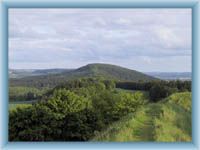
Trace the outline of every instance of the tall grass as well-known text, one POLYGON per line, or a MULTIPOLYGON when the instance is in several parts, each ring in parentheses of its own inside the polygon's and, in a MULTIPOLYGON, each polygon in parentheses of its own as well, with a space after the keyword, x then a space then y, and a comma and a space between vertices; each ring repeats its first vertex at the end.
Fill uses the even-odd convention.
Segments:
POLYGON ((155 118, 154 122, 155 128, 155 138, 154 136, 155 141, 159 141, 164 142, 166 141, 169 142, 180 141, 178 142, 185 141, 191 141, 191 113, 190 113, 186 111, 181 107, 177 105, 170 103, 172 104, 167 104, 162 107, 162 113, 161 113, 159 118, 155 118))
POLYGON ((108 129, 102 132, 97 134, 92 140, 95 141, 114 141, 118 142, 129 141, 153 141, 154 139, 154 131, 153 118, 157 116, 158 112, 160 112, 160 104, 149 104, 148 107, 142 107, 135 115, 131 114, 128 116, 110 126, 108 129))
POLYGON ((188 111, 192 112, 191 111, 192 107, 192 96, 191 92, 184 92, 180 93, 177 93, 172 95, 167 98, 167 101, 170 103, 174 103, 182 107, 188 111))
POLYGON ((161 103, 147 104, 149 105, 144 106, 134 114, 130 114, 119 121, 111 125, 105 130, 96 134, 92 141, 113 141, 117 142, 134 141, 159 141, 164 142, 191 141, 191 93, 187 92, 182 93, 177 93, 172 95, 166 99, 161 103))

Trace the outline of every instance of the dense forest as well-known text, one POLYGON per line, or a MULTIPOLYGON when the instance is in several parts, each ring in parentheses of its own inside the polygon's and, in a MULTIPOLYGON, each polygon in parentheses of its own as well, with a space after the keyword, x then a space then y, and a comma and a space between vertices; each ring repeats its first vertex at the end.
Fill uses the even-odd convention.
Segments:
POLYGON ((9 140, 12 141, 170 141, 191 141, 191 81, 165 81, 154 78, 135 71, 127 70, 123 68, 117 71, 116 66, 108 65, 103 66, 101 65, 87 66, 72 71, 81 72, 90 72, 87 70, 93 70, 94 76, 87 76, 72 78, 67 78, 61 82, 61 76, 63 76, 63 72, 59 75, 51 75, 33 77, 27 77, 19 79, 10 80, 9 98, 11 102, 22 102, 15 107, 9 110, 9 140), (104 75, 106 74, 112 74, 113 78, 104 75), (50 80, 49 77, 50 76, 54 79, 59 76, 56 80, 50 80), (22 105, 23 101, 30 102, 22 105), (137 80, 131 80, 134 76, 137 80), (52 84, 44 84, 49 81, 52 84), (123 79, 118 78, 124 75, 123 79), (98 74, 103 71, 102 75, 98 74), (128 76, 129 78, 125 80, 128 76))

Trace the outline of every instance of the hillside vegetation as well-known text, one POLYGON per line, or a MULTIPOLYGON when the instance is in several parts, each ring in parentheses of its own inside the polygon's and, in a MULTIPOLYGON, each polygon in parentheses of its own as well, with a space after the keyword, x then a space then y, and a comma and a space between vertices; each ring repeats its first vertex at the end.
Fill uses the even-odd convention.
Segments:
MULTIPOLYGON (((84 79, 72 80, 55 87, 42 94, 42 95, 38 100, 31 104, 25 105, 21 107, 15 107, 9 111, 9 141, 86 141, 90 140, 97 141, 191 141, 191 96, 190 92, 179 93, 182 91, 189 91, 191 87, 188 82, 171 82, 167 83, 159 81, 148 83, 132 83, 127 85, 123 83, 124 88, 130 85, 135 88, 135 90, 116 88, 116 82, 113 80, 108 80, 96 78, 82 78, 84 79), (162 93, 154 99, 151 99, 152 93, 162 93), (171 85, 167 88, 164 87, 169 84, 171 85), (141 89, 146 89, 146 91, 141 91, 141 89), (177 90, 171 90, 175 88, 177 90)), ((23 88, 18 89, 22 90, 23 88)))
POLYGON ((113 122, 118 120, 127 114, 136 112, 138 108, 146 103, 148 96, 141 92, 136 92, 132 93, 115 90, 113 82, 105 82, 95 79, 84 79, 79 86, 75 80, 72 87, 72 83, 70 83, 61 87, 56 88, 51 92, 46 95, 47 97, 41 100, 34 104, 30 107, 26 108, 18 108, 10 112, 9 119, 9 139, 12 141, 70 141, 85 141, 89 139, 93 136, 96 131, 100 131, 104 128, 109 124, 113 122))
POLYGON ((9 90, 9 101, 30 101, 34 100, 39 99, 43 96, 42 95, 48 91, 48 88, 44 88, 40 89, 32 87, 24 87, 20 86, 14 87, 16 86, 12 87, 10 85, 9 90))
POLYGON ((176 93, 170 96, 163 101, 165 102, 159 103, 149 104, 144 106, 140 109, 134 114, 130 114, 130 115, 115 123, 110 126, 104 131, 97 133, 95 137, 91 141, 117 141, 121 142, 128 141, 157 141, 162 142, 169 141, 167 142, 182 141, 191 141, 191 92, 186 92, 184 93, 176 93))
POLYGON ((119 81, 130 81, 134 82, 143 81, 151 81, 158 80, 158 79, 134 70, 132 70, 118 66, 107 64, 90 64, 79 68, 65 71, 58 74, 52 74, 37 76, 26 77, 19 79, 10 79, 10 85, 13 86, 25 86, 41 88, 42 87, 54 87, 67 81, 82 78, 84 78, 92 77, 104 79, 110 80, 108 79, 119 81))
MULTIPOLYGON (((136 71, 113 65, 105 64, 90 64, 77 69, 65 70, 61 69, 39 70, 30 70, 25 75, 30 76, 23 78, 10 80, 9 95, 10 104, 9 105, 9 141, 101 141, 162 141, 166 142, 179 141, 191 141, 191 81, 163 81, 136 71), (40 74, 46 74, 41 76, 40 74)), ((22 78, 24 69, 19 74, 22 78)))

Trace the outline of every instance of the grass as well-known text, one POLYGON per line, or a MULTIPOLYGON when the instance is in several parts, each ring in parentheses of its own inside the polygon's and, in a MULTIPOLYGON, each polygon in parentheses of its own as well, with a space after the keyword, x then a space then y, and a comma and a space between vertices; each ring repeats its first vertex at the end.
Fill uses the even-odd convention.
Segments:
POLYGON ((23 108, 31 106, 33 103, 37 102, 37 100, 33 100, 29 101, 10 101, 9 104, 9 110, 12 110, 10 111, 15 110, 18 108, 23 108))
POLYGON ((166 99, 169 103, 174 103, 182 107, 188 111, 192 112, 191 111, 192 107, 192 103, 191 99, 192 97, 191 92, 183 92, 181 93, 177 93, 170 96, 166 99))
POLYGON ((186 111, 185 110, 185 109, 177 105, 170 103, 171 104, 167 104, 162 107, 162 113, 161 113, 159 118, 156 118, 154 123, 155 125, 155 137, 156 141, 164 142, 166 141, 170 142, 177 141, 177 142, 186 141, 188 142, 191 141, 191 113, 186 111))
POLYGON ((132 114, 117 122, 110 126, 108 129, 97 135, 91 140, 96 141, 114 141, 118 142, 129 141, 153 141, 154 139, 154 129, 153 118, 156 117, 157 117, 158 112, 161 112, 159 104, 149 104, 148 107, 143 107, 134 115, 132 114))
POLYGON ((190 106, 191 100, 191 93, 187 92, 182 93, 177 93, 170 96, 161 103, 148 104, 144 106, 134 114, 130 114, 121 120, 111 125, 105 130, 96 134, 97 135, 90 140, 94 141, 112 141, 116 142, 135 141, 151 141, 166 142, 170 142, 191 141, 191 104, 190 106))
POLYGON ((17 109, 18 108, 23 108, 28 107, 32 105, 31 103, 10 103, 9 106, 9 111, 12 111, 17 109))

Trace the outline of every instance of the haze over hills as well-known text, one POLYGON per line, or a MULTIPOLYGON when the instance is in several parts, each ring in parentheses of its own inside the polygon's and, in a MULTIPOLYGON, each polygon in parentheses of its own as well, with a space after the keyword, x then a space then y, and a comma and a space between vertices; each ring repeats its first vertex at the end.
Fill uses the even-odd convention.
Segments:
MULTIPOLYGON (((95 65, 103 69, 103 68, 99 66, 99 64, 95 63, 97 64, 90 64, 77 69, 66 69, 62 68, 44 69, 9 69, 9 78, 21 78, 35 76, 47 75, 60 74, 68 72, 72 72, 73 71, 78 72, 74 70, 79 70, 90 69, 94 71, 92 67, 93 66, 95 65)), ((158 78, 164 80, 191 80, 192 76, 192 73, 190 72, 143 72, 144 74, 149 75, 153 77, 158 78)), ((110 65, 113 66, 115 65, 110 65)), ((121 68, 123 68, 122 66, 121 68)))
POLYGON ((30 84, 31 85, 35 86, 39 84, 42 86, 47 86, 45 85, 51 86, 55 86, 62 83, 67 80, 83 78, 88 77, 101 77, 105 79, 110 79, 122 81, 141 81, 139 80, 148 81, 157 80, 157 78, 145 74, 137 71, 118 66, 114 65, 106 64, 94 63, 96 64, 89 64, 85 66, 81 67, 77 69, 70 69, 72 70, 62 69, 46 70, 40 71, 36 70, 32 71, 33 76, 30 75, 19 79, 14 78, 16 79, 11 78, 10 81, 11 86, 14 85, 26 86, 30 84), (43 74, 38 76, 38 72, 43 74))
POLYGON ((9 69, 9 77, 12 78, 22 78, 30 76, 38 76, 43 75, 54 74, 58 74, 64 72, 71 71, 74 69, 64 69, 57 68, 53 69, 9 69))
POLYGON ((192 72, 146 72, 145 74, 158 78, 164 80, 191 80, 192 78, 192 72))

